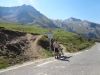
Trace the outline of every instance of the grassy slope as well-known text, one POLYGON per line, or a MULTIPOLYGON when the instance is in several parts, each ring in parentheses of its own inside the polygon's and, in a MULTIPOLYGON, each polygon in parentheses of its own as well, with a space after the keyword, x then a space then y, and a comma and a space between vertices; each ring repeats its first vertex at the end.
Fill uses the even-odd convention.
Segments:
POLYGON ((61 30, 55 30, 54 33, 55 34, 54 37, 57 38, 58 38, 59 42, 60 42, 64 45, 65 45, 66 48, 68 52, 75 52, 80 51, 87 48, 88 47, 92 46, 94 43, 91 39, 88 39, 80 35, 68 32, 61 30))
POLYGON ((21 31, 22 28, 24 31, 24 32, 37 33, 42 34, 42 32, 46 30, 46 29, 34 27, 35 26, 26 26, 13 24, 0 24, 0 27, 4 27, 11 30, 17 31, 21 31))
MULTIPOLYGON (((66 48, 68 52, 75 52, 80 51, 87 48, 88 47, 92 46, 94 43, 91 39, 88 39, 84 37, 73 33, 67 32, 63 30, 57 29, 53 30, 54 35, 53 33, 54 37, 54 38, 58 38, 58 41, 63 44, 66 48)), ((17 31, 21 31, 22 28, 24 31, 24 32, 35 33, 41 34, 44 35, 44 34, 41 33, 44 31, 47 31, 47 29, 41 28, 30 26, 26 26, 11 24, 0 24, 0 27, 4 27, 11 30, 17 31)), ((3 68, 9 66, 9 64, 5 61, 6 60, 2 58, 1 60, 0 58, 0 68, 3 68)), ((46 51, 44 49, 43 51, 46 55, 48 57, 51 55, 46 51)))
MULTIPOLYGON (((62 42, 66 47, 68 52, 74 52, 82 50, 94 44, 94 42, 90 39, 88 39, 84 37, 83 36, 68 32, 65 31, 60 29, 55 29, 54 31, 53 29, 53 34, 54 38, 58 38, 58 40, 61 44, 62 42)), ((0 24, 0 26, 4 27, 8 29, 10 29, 16 31, 21 31, 22 28, 24 31, 25 32, 35 33, 42 34, 43 31, 49 31, 45 28, 39 28, 32 26, 25 26, 21 25, 7 24, 0 24)))

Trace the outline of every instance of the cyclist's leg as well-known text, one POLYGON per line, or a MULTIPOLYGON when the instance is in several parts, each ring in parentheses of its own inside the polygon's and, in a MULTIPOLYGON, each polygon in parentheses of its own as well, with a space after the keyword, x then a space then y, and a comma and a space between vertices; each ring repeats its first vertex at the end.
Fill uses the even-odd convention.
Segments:
POLYGON ((55 60, 57 57, 57 53, 55 51, 54 57, 55 55, 55 60))
POLYGON ((58 52, 56 47, 55 49, 55 54, 54 52, 55 58, 58 58, 58 52))
POLYGON ((56 49, 57 53, 57 60, 59 57, 59 52, 58 48, 56 49))
POLYGON ((54 56, 56 59, 56 52, 54 47, 54 56))

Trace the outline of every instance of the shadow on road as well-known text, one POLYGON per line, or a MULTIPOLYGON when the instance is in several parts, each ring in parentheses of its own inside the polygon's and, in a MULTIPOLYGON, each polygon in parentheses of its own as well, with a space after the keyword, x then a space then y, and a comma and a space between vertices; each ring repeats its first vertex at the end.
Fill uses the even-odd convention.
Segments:
POLYGON ((69 59, 70 58, 73 56, 61 56, 58 60, 66 61, 70 62, 69 59))

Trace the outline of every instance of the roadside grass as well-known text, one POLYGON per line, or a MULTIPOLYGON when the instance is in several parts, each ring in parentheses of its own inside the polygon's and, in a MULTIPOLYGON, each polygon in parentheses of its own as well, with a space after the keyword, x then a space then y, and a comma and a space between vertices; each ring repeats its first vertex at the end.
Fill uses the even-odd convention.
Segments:
POLYGON ((48 51, 44 49, 43 52, 45 56, 45 57, 50 58, 48 57, 52 57, 52 54, 48 51))
MULTIPOLYGON (((93 46, 95 42, 91 39, 89 39, 80 35, 73 33, 65 31, 61 29, 56 29, 52 30, 53 32, 53 37, 54 35, 52 43, 53 43, 55 39, 58 39, 58 42, 62 44, 66 47, 66 51, 71 53, 80 51, 84 50, 89 49, 93 46)), ((42 38, 41 39, 39 42, 40 45, 44 48, 43 52, 46 57, 51 57, 52 56, 48 50, 45 49, 49 46, 49 40, 47 36, 47 35, 42 33, 43 31, 47 32, 49 30, 46 28, 41 28, 34 26, 29 26, 25 25, 24 27, 24 25, 10 24, 0 24, 0 27, 5 27, 5 28, 10 30, 22 32, 31 33, 37 33, 45 36, 42 38)), ((0 68, 4 68, 9 66, 9 60, 4 58, 0 58, 0 68)), ((22 62, 18 60, 18 63, 22 62)))
POLYGON ((92 48, 95 44, 94 42, 93 44, 92 44, 88 47, 84 50, 88 50, 92 48))
POLYGON ((4 58, 0 58, 0 69, 5 68, 11 65, 9 65, 9 60, 4 58))
POLYGON ((21 60, 17 59, 14 61, 17 63, 11 64, 10 65, 10 61, 9 58, 0 58, 0 69, 4 68, 15 65, 16 64, 22 64, 23 62, 21 60))

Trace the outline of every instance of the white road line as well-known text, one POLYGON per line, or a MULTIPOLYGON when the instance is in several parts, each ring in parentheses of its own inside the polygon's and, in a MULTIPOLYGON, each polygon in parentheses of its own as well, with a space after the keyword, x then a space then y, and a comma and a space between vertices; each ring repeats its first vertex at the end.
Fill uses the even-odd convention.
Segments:
POLYGON ((39 66, 43 66, 43 65, 53 62, 58 60, 53 60, 55 61, 51 61, 47 62, 37 65, 39 68, 39 66))
MULTIPOLYGON (((1 73, 12 70, 20 68, 26 66, 31 65, 37 63, 35 61, 33 62, 27 62, 23 64, 19 65, 12 66, 5 69, 1 69, 0 72, 1 73)), ((53 60, 52 62, 54 62, 53 60)), ((38 62, 39 62, 39 61, 38 60, 38 62)), ((49 61, 49 63, 50 63, 50 62, 49 61)))
POLYGON ((100 45, 98 45, 98 49, 100 50, 100 45))
POLYGON ((35 62, 27 62, 29 63, 25 63, 21 65, 18 65, 10 67, 9 68, 0 70, 0 74, 1 73, 12 70, 17 69, 21 67, 22 67, 33 64, 35 62))
POLYGON ((79 52, 73 55, 77 55, 83 52, 79 52))
MULTIPOLYGON (((12 70, 20 68, 26 66, 34 64, 37 62, 40 62, 38 61, 34 62, 36 61, 32 62, 27 62, 23 64, 19 65, 12 66, 5 69, 1 69, 0 72, 1 73, 12 70)), ((49 61, 51 62, 43 63, 46 64, 52 62, 53 62, 55 61, 49 61)), ((40 65, 37 66, 42 66, 43 64, 40 65)), ((54 60, 56 61, 58 60, 54 60)))
POLYGON ((88 51, 87 49, 86 51, 88 51))

